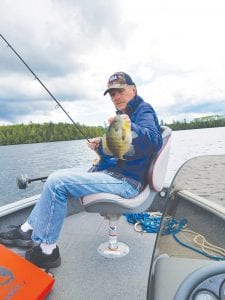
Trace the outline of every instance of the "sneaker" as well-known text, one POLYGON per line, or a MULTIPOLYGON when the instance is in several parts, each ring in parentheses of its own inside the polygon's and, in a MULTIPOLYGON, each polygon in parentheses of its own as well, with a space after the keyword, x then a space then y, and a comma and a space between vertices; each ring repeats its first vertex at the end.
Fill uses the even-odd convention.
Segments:
POLYGON ((31 238, 32 232, 32 230, 28 230, 27 232, 23 232, 21 229, 21 225, 16 225, 18 226, 12 225, 8 226, 13 228, 15 228, 6 232, 1 232, 0 235, 0 243, 7 245, 21 247, 30 247, 34 245, 34 243, 31 238))
POLYGON ((44 269, 53 268, 59 267, 61 263, 61 259, 58 246, 53 250, 52 254, 47 254, 43 253, 41 248, 40 245, 37 245, 26 251, 25 256, 26 259, 37 266, 44 269))

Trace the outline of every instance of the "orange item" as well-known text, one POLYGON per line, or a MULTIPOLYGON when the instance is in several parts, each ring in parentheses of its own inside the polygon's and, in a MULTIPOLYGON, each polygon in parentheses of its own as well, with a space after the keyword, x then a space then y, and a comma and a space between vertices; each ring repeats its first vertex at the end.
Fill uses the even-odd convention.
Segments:
POLYGON ((43 300, 48 294, 51 290, 53 286, 55 280, 49 275, 36 266, 10 250, 0 244, 0 300, 23 300, 27 299, 32 300, 43 300))

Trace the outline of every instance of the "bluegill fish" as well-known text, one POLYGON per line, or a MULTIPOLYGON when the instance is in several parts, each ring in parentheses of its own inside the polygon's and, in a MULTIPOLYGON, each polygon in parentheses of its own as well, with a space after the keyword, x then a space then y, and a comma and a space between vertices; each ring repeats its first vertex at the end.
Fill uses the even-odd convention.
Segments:
POLYGON ((119 115, 117 115, 108 128, 106 134, 103 136, 102 141, 103 149, 106 154, 115 156, 116 157, 123 160, 125 154, 130 156, 134 155, 134 148, 132 144, 132 139, 134 135, 131 130, 131 126, 130 122, 119 115))

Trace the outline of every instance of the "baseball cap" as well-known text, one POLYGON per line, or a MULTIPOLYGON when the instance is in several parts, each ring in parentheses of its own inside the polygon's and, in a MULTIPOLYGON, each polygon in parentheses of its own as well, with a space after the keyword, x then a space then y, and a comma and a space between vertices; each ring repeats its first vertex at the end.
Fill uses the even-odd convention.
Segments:
POLYGON ((127 86, 128 85, 135 85, 135 84, 129 75, 123 72, 117 72, 110 76, 108 83, 106 91, 104 93, 105 96, 109 91, 110 89, 123 88, 127 86))

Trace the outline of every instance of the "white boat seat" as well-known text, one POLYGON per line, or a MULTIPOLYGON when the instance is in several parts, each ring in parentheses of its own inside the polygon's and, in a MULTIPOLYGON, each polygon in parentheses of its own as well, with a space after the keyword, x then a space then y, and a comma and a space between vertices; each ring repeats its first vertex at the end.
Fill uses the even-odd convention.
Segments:
POLYGON ((165 126, 161 126, 162 132, 163 141, 163 145, 159 152, 153 157, 150 163, 147 179, 148 183, 144 190, 137 196, 133 198, 123 198, 117 195, 108 193, 100 193, 88 195, 81 199, 83 205, 86 211, 90 212, 107 213, 122 213, 143 211, 149 207, 153 199, 150 195, 162 190, 164 183, 168 162, 170 146, 171 138, 171 129, 165 126))
POLYGON ((163 139, 163 144, 159 152, 154 155, 150 163, 147 178, 147 185, 139 195, 133 198, 126 199, 114 194, 106 193, 100 193, 84 196, 81 200, 81 202, 84 207, 85 211, 99 213, 107 219, 109 220, 109 242, 102 245, 97 250, 103 255, 107 257, 120 257, 126 255, 129 251, 128 246, 123 243, 119 243, 117 239, 117 234, 116 230, 117 228, 116 221, 125 213, 131 213, 142 212, 149 208, 157 194, 161 191, 164 185, 170 150, 172 130, 166 126, 161 126, 162 137, 163 139))

